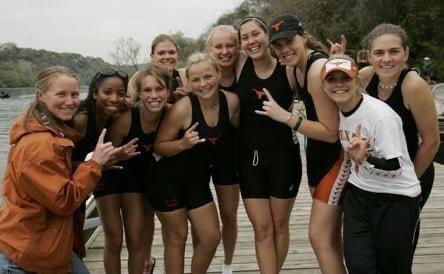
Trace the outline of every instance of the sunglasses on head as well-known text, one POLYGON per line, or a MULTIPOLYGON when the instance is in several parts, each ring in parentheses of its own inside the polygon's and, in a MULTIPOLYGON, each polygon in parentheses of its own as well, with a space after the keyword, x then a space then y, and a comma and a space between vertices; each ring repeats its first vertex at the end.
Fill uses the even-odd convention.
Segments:
POLYGON ((90 86, 91 88, 95 88, 98 82, 100 82, 100 80, 107 77, 111 77, 116 76, 123 80, 125 82, 125 86, 128 82, 128 74, 125 72, 118 70, 114 68, 107 68, 97 73, 93 79, 90 86))
POLYGON ((97 78, 98 78, 101 76, 107 76, 109 77, 118 75, 117 76, 125 80, 129 79, 128 78, 128 74, 122 71, 112 68, 107 68, 98 73, 97 78))

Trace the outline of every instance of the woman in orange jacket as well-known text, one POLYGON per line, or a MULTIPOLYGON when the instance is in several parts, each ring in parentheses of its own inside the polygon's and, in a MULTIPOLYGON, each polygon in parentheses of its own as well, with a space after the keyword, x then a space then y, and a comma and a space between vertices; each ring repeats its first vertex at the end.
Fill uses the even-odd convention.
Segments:
POLYGON ((25 114, 20 116, 13 125, 10 132, 10 149, 6 174, 3 181, 4 191, 4 205, 0 210, 0 270, 9 273, 25 273, 29 272, 44 273, 64 273, 71 272, 82 273, 89 272, 73 252, 73 213, 93 189, 101 176, 102 167, 109 164, 120 150, 112 146, 111 142, 103 143, 106 130, 102 132, 91 159, 80 164, 74 171, 71 160, 74 133, 66 125, 67 121, 71 120, 80 103, 80 83, 78 77, 64 67, 57 66, 45 69, 39 73, 35 86, 36 98, 25 114))

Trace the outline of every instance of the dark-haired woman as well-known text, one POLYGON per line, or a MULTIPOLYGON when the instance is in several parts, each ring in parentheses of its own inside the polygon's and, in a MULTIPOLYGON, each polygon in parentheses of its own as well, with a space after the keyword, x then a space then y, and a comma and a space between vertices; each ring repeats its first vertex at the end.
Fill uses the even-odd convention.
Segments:
POLYGON ((0 269, 2 273, 89 273, 73 250, 74 226, 73 214, 96 185, 101 175, 101 170, 120 150, 113 147, 111 143, 103 143, 106 130, 104 130, 90 151, 94 151, 90 160, 80 163, 75 170, 71 160, 74 132, 65 124, 72 119, 80 103, 80 82, 77 76, 71 73, 67 68, 57 66, 46 68, 38 74, 35 86, 35 100, 28 109, 26 115, 21 115, 12 127, 7 169, 3 184, 4 188, 4 205, 0 211, 0 269))
POLYGON ((292 131, 289 127, 270 118, 257 115, 254 111, 262 109, 263 101, 267 100, 264 89, 268 90, 283 109, 291 110, 293 106, 294 82, 292 71, 280 64, 271 54, 269 47, 269 38, 267 25, 264 21, 256 17, 246 17, 241 20, 239 28, 239 35, 242 49, 247 56, 241 55, 238 62, 237 74, 238 84, 238 93, 241 107, 239 133, 240 188, 246 211, 254 229, 255 237, 256 255, 261 273, 278 273, 284 263, 289 248, 289 218, 300 184, 302 172, 299 144, 294 142, 292 131))
POLYGON ((342 224, 342 211, 340 207, 341 193, 346 183, 344 171, 342 166, 341 147, 337 137, 338 119, 338 110, 336 104, 324 93, 320 79, 321 69, 327 58, 326 48, 318 41, 305 31, 299 19, 292 15, 284 15, 273 19, 270 25, 271 43, 278 57, 282 63, 294 67, 295 76, 297 80, 298 96, 304 102, 307 118, 301 115, 295 115, 276 104, 271 96, 264 102, 263 111, 258 112, 285 124, 303 134, 307 137, 306 146, 307 172, 308 182, 313 199, 309 227, 309 238, 318 260, 322 273, 346 273, 343 259, 341 230, 342 224))
MULTIPOLYGON (((105 171, 99 183, 93 191, 99 212, 105 237, 104 260, 105 269, 107 273, 120 273, 120 256, 123 238, 123 228, 125 228, 126 241, 129 255, 128 260, 128 267, 129 273, 141 273, 146 255, 145 242, 141 240, 143 235, 144 227, 145 206, 143 192, 143 188, 139 182, 127 179, 125 165, 122 169, 112 169, 105 171)), ((91 145, 96 139, 102 128, 108 127, 122 114, 129 111, 126 107, 125 102, 128 77, 126 73, 112 68, 109 68, 97 73, 90 84, 88 96, 83 102, 79 111, 73 120, 74 127, 78 130, 81 136, 81 140, 75 148, 74 159, 81 160, 91 149, 91 145)), ((116 143, 115 146, 131 147, 135 140, 125 140, 121 143, 116 143)))

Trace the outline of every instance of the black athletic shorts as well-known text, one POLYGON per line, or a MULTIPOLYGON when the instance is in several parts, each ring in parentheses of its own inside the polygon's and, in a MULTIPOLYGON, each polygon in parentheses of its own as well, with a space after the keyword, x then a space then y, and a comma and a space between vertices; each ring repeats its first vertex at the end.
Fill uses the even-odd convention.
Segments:
POLYGON ((286 199, 296 197, 302 177, 302 168, 299 143, 290 147, 275 149, 260 149, 256 150, 246 149, 241 150, 239 158, 240 164, 240 169, 239 173, 241 194, 243 199, 254 198, 268 198, 272 197, 286 199))
POLYGON ((213 162, 211 166, 211 173, 214 185, 233 185, 239 183, 239 159, 238 144, 237 135, 232 135, 228 140, 226 139, 223 145, 216 147, 213 156, 213 162))
POLYGON ((128 167, 124 165, 124 170, 115 169, 111 169, 104 171, 100 180, 96 186, 93 192, 95 198, 99 198, 104 196, 113 194, 130 193, 144 193, 144 179, 140 176, 135 176, 134 172, 128 171, 128 167))
POLYGON ((195 176, 180 172, 176 172, 167 165, 155 165, 150 170, 151 175, 146 188, 146 194, 151 205, 156 211, 163 212, 169 212, 183 208, 190 210, 200 207, 213 201, 213 199, 209 184, 210 180, 210 175, 208 171, 203 177, 202 174, 195 176))

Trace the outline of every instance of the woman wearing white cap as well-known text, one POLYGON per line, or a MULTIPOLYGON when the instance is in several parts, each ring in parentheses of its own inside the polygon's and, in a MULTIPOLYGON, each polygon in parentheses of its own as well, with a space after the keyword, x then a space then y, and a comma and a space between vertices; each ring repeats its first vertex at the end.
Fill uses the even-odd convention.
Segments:
POLYGON ((397 114, 386 104, 361 92, 357 66, 350 57, 343 55, 336 55, 329 58, 323 68, 322 77, 324 91, 338 106, 340 111, 339 136, 342 145, 347 154, 351 159, 351 173, 348 181, 351 185, 350 190, 346 193, 344 201, 344 249, 347 268, 350 273, 411 273, 414 247, 413 240, 419 216, 421 188, 408 153, 406 139, 404 135, 401 120, 397 114))

